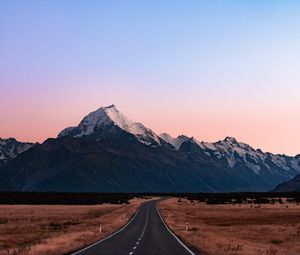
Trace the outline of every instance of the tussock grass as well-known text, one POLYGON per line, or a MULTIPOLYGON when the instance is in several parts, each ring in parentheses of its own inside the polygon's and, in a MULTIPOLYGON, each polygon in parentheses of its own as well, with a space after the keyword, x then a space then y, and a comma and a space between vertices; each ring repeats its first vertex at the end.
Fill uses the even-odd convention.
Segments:
POLYGON ((144 199, 131 199, 129 204, 113 204, 93 205, 0 205, 0 255, 17 255, 21 254, 36 255, 55 255, 64 254, 83 247, 104 237, 127 223, 144 199), (102 225, 102 232, 98 231, 102 225))
POLYGON ((205 202, 191 201, 184 199, 173 198, 160 202, 159 206, 161 213, 172 230, 190 245, 199 249, 203 254, 222 255, 275 255, 300 254, 300 207, 296 202, 291 203, 286 199, 283 198, 279 203, 260 204, 256 206, 252 204, 206 204, 205 202), (186 223, 189 223, 188 231, 186 231, 186 223))

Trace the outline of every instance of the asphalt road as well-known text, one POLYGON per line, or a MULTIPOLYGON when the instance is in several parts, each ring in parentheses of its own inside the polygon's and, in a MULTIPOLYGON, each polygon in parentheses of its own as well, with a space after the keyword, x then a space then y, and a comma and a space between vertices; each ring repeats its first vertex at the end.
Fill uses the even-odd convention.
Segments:
POLYGON ((157 200, 152 200, 143 204, 128 224, 118 231, 104 239, 97 242, 77 252, 72 255, 146 255, 186 255, 197 254, 189 248, 178 239, 166 226, 157 209, 157 200))

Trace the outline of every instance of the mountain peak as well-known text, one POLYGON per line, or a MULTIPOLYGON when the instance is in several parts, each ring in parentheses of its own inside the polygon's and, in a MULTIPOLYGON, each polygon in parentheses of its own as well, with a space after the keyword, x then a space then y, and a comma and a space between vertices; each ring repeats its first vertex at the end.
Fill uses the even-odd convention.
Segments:
POLYGON ((115 104, 111 104, 111 105, 104 107, 102 108, 116 108, 115 104))
POLYGON ((112 104, 108 106, 104 106, 98 109, 98 110, 111 111, 109 110, 117 111, 118 111, 118 110, 115 104, 112 104))
POLYGON ((18 142, 15 138, 11 137, 7 138, 1 138, 0 136, 0 141, 7 141, 18 142))
POLYGON ((185 135, 181 134, 183 135, 179 135, 177 138, 177 139, 186 140, 184 141, 189 140, 193 139, 193 137, 189 137, 185 135))
POLYGON ((149 145, 152 144, 156 144, 161 145, 161 141, 159 137, 151 130, 147 128, 140 123, 134 122, 128 118, 118 110, 114 104, 108 106, 102 107, 90 113, 85 117, 83 119, 77 127, 71 127, 67 128, 60 132, 59 137, 67 136, 80 137, 93 134, 99 131, 104 132, 105 130, 109 130, 112 126, 116 126, 125 131, 133 135, 141 142, 149 145))
POLYGON ((238 141, 233 137, 226 137, 224 140, 225 142, 234 144, 238 144, 238 141))
POLYGON ((37 145, 37 143, 33 144, 35 143, 20 142, 18 141, 14 138, 10 137, 11 138, 0 138, 0 167, 5 163, 10 160, 14 158, 21 153, 29 149, 35 145, 37 145))
POLYGON ((166 142, 170 144, 178 151, 183 142, 192 140, 193 141, 194 141, 194 137, 190 138, 184 135, 181 135, 176 138, 175 138, 170 135, 166 133, 162 133, 161 135, 160 133, 160 138, 164 140, 166 142))

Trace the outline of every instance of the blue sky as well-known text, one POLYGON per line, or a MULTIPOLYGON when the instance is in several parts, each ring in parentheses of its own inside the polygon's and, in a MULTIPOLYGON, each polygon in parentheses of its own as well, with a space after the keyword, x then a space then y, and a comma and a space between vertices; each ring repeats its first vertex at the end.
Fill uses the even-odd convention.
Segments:
POLYGON ((16 136, 24 140, 40 140, 53 135, 66 125, 75 124, 88 112, 101 106, 113 103, 135 120, 139 120, 157 132, 166 131, 174 135, 185 133, 203 140, 213 141, 231 135, 264 149, 278 152, 294 154, 300 150, 298 133, 300 122, 297 118, 300 108, 299 98, 300 88, 299 66, 300 62, 300 1, 242 1, 100 1, 10 1, 0 1, 0 81, 3 98, 0 113, 6 124, 0 128, 0 136, 16 136), (25 122, 30 122, 22 131, 12 128, 25 122), (48 131, 37 133, 34 126, 48 131), (249 125, 253 125, 255 130, 249 130, 249 125))

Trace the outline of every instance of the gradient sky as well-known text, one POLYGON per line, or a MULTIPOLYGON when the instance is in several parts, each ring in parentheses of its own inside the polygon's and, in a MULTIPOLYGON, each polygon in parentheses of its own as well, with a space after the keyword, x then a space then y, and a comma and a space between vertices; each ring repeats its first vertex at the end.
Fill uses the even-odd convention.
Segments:
POLYGON ((48 137, 55 137, 59 131, 68 126, 77 124, 88 113, 100 107, 114 103, 125 114, 133 120, 141 122, 158 133, 167 132, 174 136, 183 134, 207 141, 215 141, 231 136, 266 151, 291 155, 300 154, 300 1, 253 0, 161 1, 156 0, 142 1, 79 1, 73 0, 25 1, 1 0, 0 5, 0 137, 15 137, 22 141, 42 141, 48 137))

